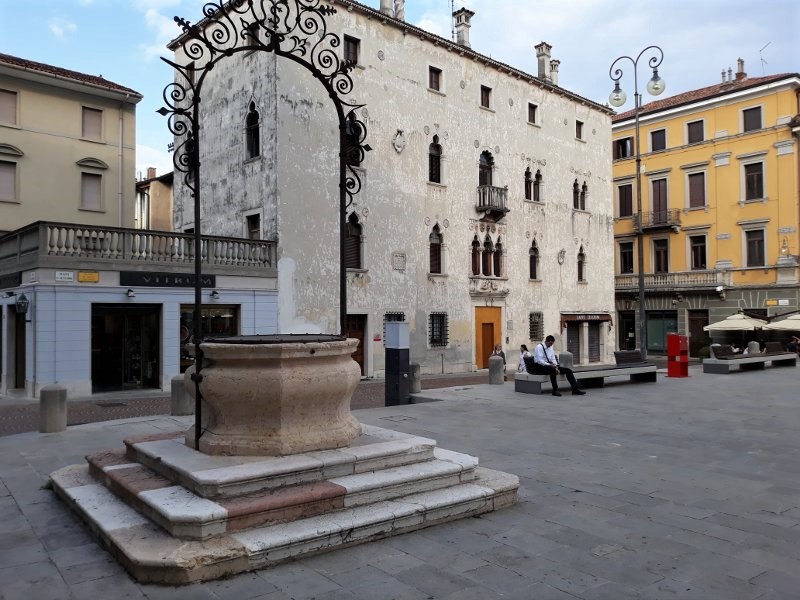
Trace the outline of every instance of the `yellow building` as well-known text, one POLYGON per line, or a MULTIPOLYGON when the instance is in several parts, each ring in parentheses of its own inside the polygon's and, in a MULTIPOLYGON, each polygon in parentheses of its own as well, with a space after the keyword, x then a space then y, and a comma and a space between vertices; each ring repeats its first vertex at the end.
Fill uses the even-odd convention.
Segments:
POLYGON ((665 354, 668 331, 690 335, 690 354, 694 356, 707 341, 703 326, 741 310, 770 316, 800 310, 798 287, 798 255, 800 251, 799 157, 796 140, 800 135, 800 75, 794 73, 748 78, 741 58, 736 73, 723 71, 721 83, 644 104, 640 111, 641 209, 636 198, 635 161, 635 116, 632 110, 613 117, 612 138, 615 211, 615 289, 619 348, 636 348, 639 329, 638 220, 641 213, 647 351, 665 354))
POLYGON ((135 106, 143 98, 138 92, 96 76, 81 73, 0 53, 0 233, 11 231, 39 220, 81 223, 97 226, 133 227, 134 222, 135 178, 135 106))

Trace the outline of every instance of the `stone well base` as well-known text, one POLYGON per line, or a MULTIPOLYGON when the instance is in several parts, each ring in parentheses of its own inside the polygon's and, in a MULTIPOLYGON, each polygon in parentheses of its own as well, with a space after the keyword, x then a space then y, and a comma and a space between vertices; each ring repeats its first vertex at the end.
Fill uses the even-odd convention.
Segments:
POLYGON ((517 502, 518 477, 480 467, 474 457, 437 448, 433 440, 363 425, 363 433, 346 448, 279 457, 208 456, 184 445, 182 432, 125 441, 125 450, 99 452, 86 458, 88 464, 66 467, 51 474, 54 491, 79 514, 125 568, 140 582, 179 584, 212 579, 264 567, 289 559, 365 542, 503 508, 517 502))

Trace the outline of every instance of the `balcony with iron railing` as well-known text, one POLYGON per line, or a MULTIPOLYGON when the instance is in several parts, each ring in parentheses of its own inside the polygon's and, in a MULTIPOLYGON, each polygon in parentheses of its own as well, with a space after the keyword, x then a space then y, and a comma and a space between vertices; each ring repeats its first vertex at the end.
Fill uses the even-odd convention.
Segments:
MULTIPOLYGON (((695 270, 691 271, 644 274, 644 286, 646 291, 655 292, 687 291, 691 290, 706 291, 715 290, 719 285, 728 286, 732 285, 731 270, 695 270)), ((637 274, 615 275, 615 291, 620 292, 637 290, 639 285, 639 278, 637 274)))
MULTIPOLYGON (((681 209, 666 209, 666 210, 643 212, 641 213, 642 223, 642 230, 668 229, 680 226, 681 221, 680 217, 681 209)), ((638 214, 634 213, 632 221, 634 229, 638 229, 638 214)))
POLYGON ((508 187, 501 187, 489 185, 479 185, 477 189, 477 198, 476 211, 483 213, 485 219, 496 221, 502 218, 505 214, 509 212, 508 203, 508 187))
MULTIPOLYGON (((194 268, 194 234, 39 221, 0 237, 0 275, 38 268, 58 268, 132 270, 156 269, 167 272, 192 273, 194 268)), ((202 273, 250 276, 277 277, 276 242, 214 236, 201 236, 202 273)))

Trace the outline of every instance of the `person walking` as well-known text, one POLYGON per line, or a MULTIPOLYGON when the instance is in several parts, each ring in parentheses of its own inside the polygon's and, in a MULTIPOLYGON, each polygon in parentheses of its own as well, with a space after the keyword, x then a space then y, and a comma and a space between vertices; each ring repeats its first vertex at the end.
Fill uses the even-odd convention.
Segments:
POLYGON ((580 390, 572 370, 566 367, 561 367, 558 362, 558 359, 552 347, 555 340, 554 336, 548 334, 543 343, 536 345, 533 355, 533 359, 524 361, 529 372, 536 374, 545 374, 549 375, 552 386, 552 395, 557 396, 562 396, 558 388, 557 375, 561 374, 565 375, 572 389, 572 395, 585 395, 584 391, 580 390))

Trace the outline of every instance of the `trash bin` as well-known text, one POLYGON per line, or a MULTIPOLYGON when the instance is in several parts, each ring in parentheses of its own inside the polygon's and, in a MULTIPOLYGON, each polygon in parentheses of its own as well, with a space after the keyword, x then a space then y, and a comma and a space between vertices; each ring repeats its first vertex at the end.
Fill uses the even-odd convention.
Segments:
POLYGON ((667 373, 668 377, 688 377, 688 336, 682 335, 675 333, 667 333, 667 350, 668 358, 667 373))

